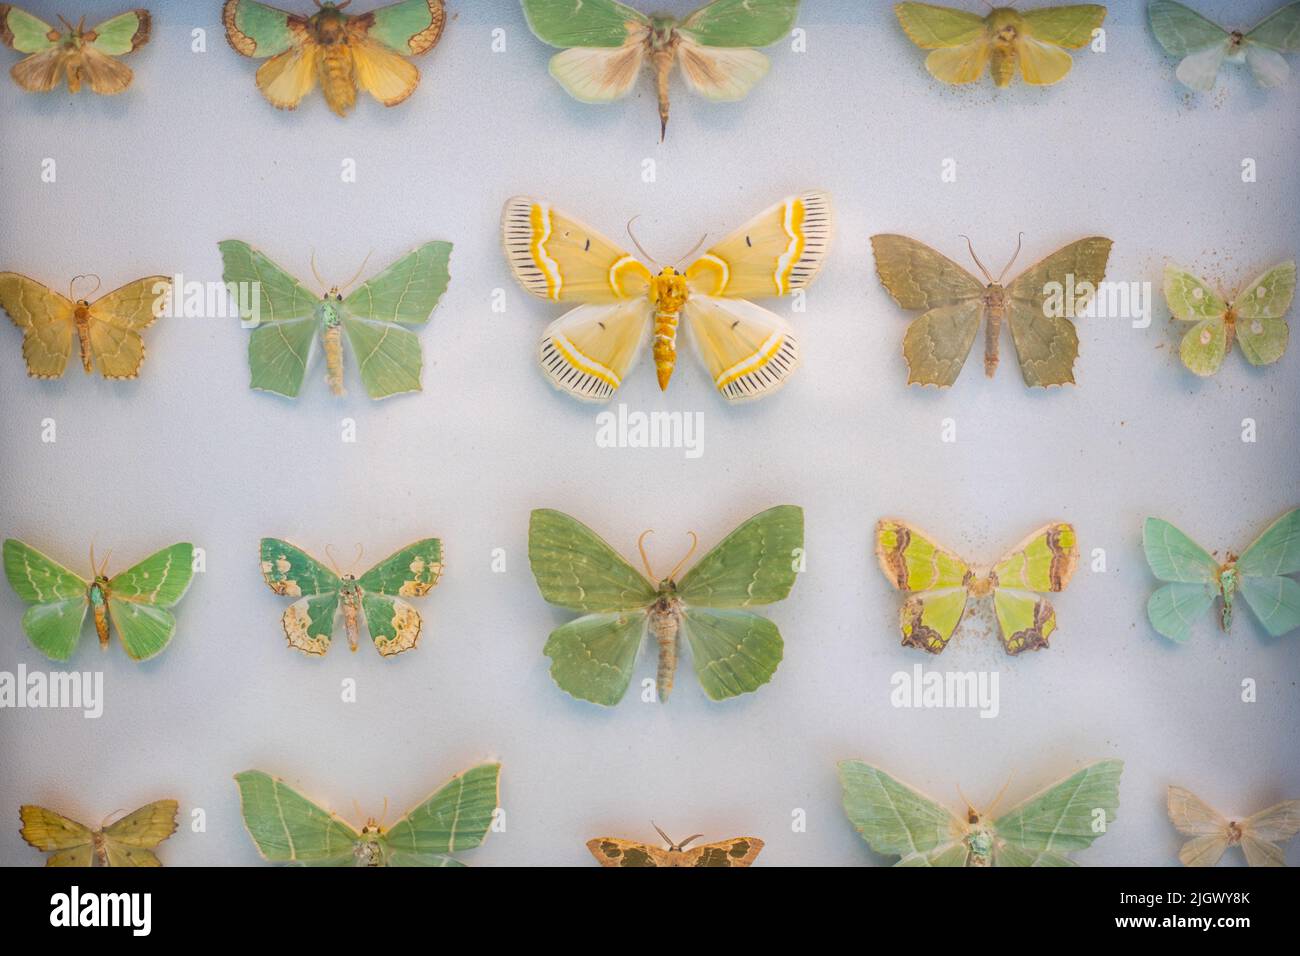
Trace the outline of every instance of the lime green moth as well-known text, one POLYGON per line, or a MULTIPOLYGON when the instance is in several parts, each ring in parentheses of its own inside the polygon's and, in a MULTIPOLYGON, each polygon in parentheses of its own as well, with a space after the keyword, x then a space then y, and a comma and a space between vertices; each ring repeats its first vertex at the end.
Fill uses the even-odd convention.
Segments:
POLYGON ((331 866, 460 867, 466 865, 450 854, 480 846, 490 829, 498 803, 500 763, 484 763, 458 775, 388 828, 372 817, 358 830, 267 773, 253 769, 236 774, 244 823, 261 856, 272 862, 306 866, 331 866))
POLYGON ((102 648, 108 648, 111 623, 128 655, 139 662, 163 652, 175 633, 176 619, 168 609, 178 604, 188 588, 193 575, 194 549, 190 543, 173 544, 110 579, 105 573, 108 558, 97 568, 91 551, 91 580, 86 580, 19 540, 7 539, 2 547, 5 574, 20 599, 31 605, 22 617, 23 628, 34 646, 53 661, 68 661, 77 645, 88 609, 93 612, 94 625, 102 648))
POLYGON ((646 532, 638 543, 647 576, 640 574, 591 529, 561 512, 542 508, 532 513, 529 534, 529 561, 543 598, 551 604, 586 614, 553 630, 545 646, 554 681, 573 697, 610 707, 620 701, 627 690, 645 631, 653 633, 658 647, 657 698, 666 702, 672 689, 681 635, 685 634, 697 676, 707 696, 718 701, 756 690, 771 679, 783 656, 783 639, 773 621, 745 609, 784 600, 791 591, 803 555, 803 511, 797 506, 785 505, 769 509, 743 523, 712 550, 678 582, 674 576, 690 557, 690 553, 663 579, 652 572, 643 545, 646 532))
POLYGON ((427 322, 451 280, 448 268, 452 244, 435 240, 418 247, 346 296, 337 285, 316 297, 270 259, 241 240, 227 240, 219 243, 224 265, 224 280, 240 305, 241 320, 253 326, 248 351, 252 387, 295 399, 300 391, 317 336, 324 349, 328 383, 334 395, 345 395, 343 341, 346 336, 367 394, 374 400, 421 389, 422 351, 418 337, 411 327, 427 322))

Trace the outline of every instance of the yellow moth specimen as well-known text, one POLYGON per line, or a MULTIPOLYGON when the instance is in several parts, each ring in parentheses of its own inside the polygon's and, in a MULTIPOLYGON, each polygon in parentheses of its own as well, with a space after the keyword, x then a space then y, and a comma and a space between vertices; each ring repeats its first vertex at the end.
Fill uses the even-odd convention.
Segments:
POLYGON ((652 824, 667 845, 666 849, 634 841, 611 837, 594 838, 586 844, 594 858, 603 866, 612 868, 631 867, 702 867, 749 867, 765 845, 761 839, 747 836, 693 847, 688 846, 703 835, 693 835, 679 842, 674 841, 656 825, 652 824))
POLYGON ((157 867, 162 865, 153 850, 176 831, 177 800, 166 799, 151 803, 122 817, 110 825, 94 830, 69 818, 37 805, 24 805, 20 808, 21 836, 31 846, 49 854, 46 867, 79 867, 100 866, 123 867, 157 867))
POLYGON ((146 352, 141 333, 165 310, 172 290, 171 280, 164 275, 140 278, 92 302, 88 298, 73 299, 73 289, 77 281, 87 276, 73 277, 66 297, 27 277, 9 271, 0 274, 0 306, 23 333, 22 351, 30 377, 45 379, 61 378, 71 355, 73 340, 77 342, 84 371, 89 375, 96 366, 105 379, 132 379, 137 377, 146 352))
POLYGON ((811 284, 825 261, 834 228, 830 197, 821 191, 783 198, 680 270, 672 265, 652 269, 591 228, 536 199, 517 196, 506 203, 502 226, 506 256, 517 279, 528 292, 551 301, 578 304, 548 327, 540 343, 539 361, 554 385, 580 399, 603 402, 613 396, 652 334, 652 352, 660 387, 665 390, 676 366, 679 322, 684 315, 698 353, 719 392, 730 401, 754 400, 780 388, 799 364, 799 346, 790 326, 782 317, 747 300, 788 295, 811 284))
POLYGON ((1300 831, 1300 800, 1286 800, 1242 819, 1228 819, 1184 787, 1170 786, 1167 793, 1167 810, 1171 821, 1180 833, 1191 837, 1179 851, 1179 859, 1185 866, 1214 866, 1230 846, 1240 846, 1249 866, 1285 866, 1285 851, 1279 844, 1287 842, 1300 831))

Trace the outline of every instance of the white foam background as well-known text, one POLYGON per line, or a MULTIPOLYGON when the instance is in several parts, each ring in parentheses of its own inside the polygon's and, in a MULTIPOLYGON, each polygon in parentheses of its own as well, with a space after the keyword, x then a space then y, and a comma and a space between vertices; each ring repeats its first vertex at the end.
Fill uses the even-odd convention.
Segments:
MULTIPOLYGON (((1154 284, 1168 256, 1231 288, 1300 249, 1295 171, 1300 79, 1265 94, 1239 69, 1227 69, 1214 94, 1196 97, 1179 87, 1136 2, 1112 1, 1105 54, 1079 53, 1071 77, 1049 89, 938 86, 882 1, 806 0, 807 53, 774 47, 771 73, 742 104, 706 104, 676 84, 672 123, 661 147, 649 77, 628 101, 606 108, 575 104, 545 73, 550 50, 532 38, 514 0, 460 1, 412 99, 389 111, 367 99, 343 122, 315 94, 295 114, 273 111, 221 34, 218 3, 153 2, 155 37, 130 59, 136 85, 122 97, 30 95, 0 80, 0 264, 63 289, 73 273, 98 272, 106 289, 154 272, 220 279, 219 239, 245 238, 312 286, 309 255, 340 280, 372 252, 371 272, 427 239, 453 240, 452 284, 423 335, 424 393, 371 404, 354 379, 347 399, 331 398, 316 366, 296 403, 247 389, 246 333, 235 320, 163 319, 146 333, 150 353, 139 381, 109 384, 74 367, 52 384, 25 377, 17 329, 0 328, 0 529, 83 571, 90 539, 120 568, 168 542, 190 539, 207 550, 207 566, 179 608, 179 632, 164 656, 137 666, 115 645, 102 655, 88 628, 70 668, 103 670, 107 701, 98 721, 68 711, 0 710, 0 863, 40 864, 18 835, 18 805, 36 801, 88 822, 168 795, 182 802, 182 828, 161 850, 167 865, 251 865, 260 861, 240 822, 234 771, 265 768, 351 819, 389 807, 389 820, 472 762, 500 757, 507 829, 464 858, 472 864, 591 864, 583 841, 602 833, 650 839, 652 819, 672 834, 761 835, 764 864, 879 864, 842 816, 835 761, 860 756, 955 806, 957 785, 983 803, 1014 773, 1007 800, 1018 799, 1097 758, 1125 759, 1118 820, 1081 863, 1174 864, 1180 840, 1164 815, 1165 786, 1186 784, 1226 812, 1247 813, 1300 792, 1298 638, 1269 639, 1244 610, 1228 637, 1207 616, 1187 646, 1171 647, 1150 629, 1143 609, 1154 584, 1140 552, 1141 519, 1160 514, 1212 549, 1239 549, 1299 497, 1296 423, 1300 354, 1258 371, 1237 354, 1208 382, 1184 372, 1162 302, 1146 330, 1119 319, 1081 320, 1077 388, 1027 392, 1006 337, 998 376, 986 380, 975 355, 952 390, 907 388, 900 344, 908 321, 875 279, 868 236, 903 231, 965 263, 964 232, 999 268, 1025 232, 1024 265, 1085 234, 1114 238, 1108 278, 1154 284), (532 361, 539 333, 560 311, 517 288, 500 251, 499 209, 516 192, 540 195, 615 237, 635 214, 642 243, 665 258, 734 227, 778 197, 815 186, 833 192, 839 221, 832 257, 797 315, 805 365, 782 393, 751 407, 727 408, 689 353, 665 395, 644 360, 618 396, 634 410, 703 411, 705 452, 597 448, 595 410, 553 391, 532 361), (662 564, 673 562, 690 529, 711 544, 752 513, 782 502, 805 507, 808 566, 788 600, 769 609, 787 644, 774 682, 732 703, 709 703, 684 662, 671 703, 601 709, 570 699, 552 684, 541 649, 549 630, 568 617, 540 600, 525 557, 529 509, 552 506, 580 517, 628 556, 646 527, 662 564), (1046 520, 1073 520, 1086 553, 1105 548, 1106 573, 1082 569, 1056 603, 1061 625, 1050 650, 1009 660, 990 636, 960 635, 938 660, 898 646, 895 595, 871 556, 871 527, 882 515, 910 518, 974 561, 988 562, 1046 520), (287 650, 277 621, 284 603, 262 585, 254 552, 262 534, 374 559, 430 533, 442 537, 449 560, 441 585, 418 605, 427 625, 420 649, 389 661, 339 644, 322 660, 287 650), (890 676, 917 663, 942 670, 996 670, 1001 681, 1001 715, 891 707, 890 676), (1241 182, 1242 158, 1257 161, 1258 183, 1241 182), (193 28, 207 30, 207 53, 190 52, 193 28), (343 418, 356 419, 357 443, 339 441, 343 418), (57 159, 57 183, 40 181, 44 157, 57 159), (340 182, 343 159, 356 159, 358 182, 340 182), (1257 421, 1258 442, 1241 442, 1242 419, 1257 421), (946 157, 957 159, 957 182, 939 182, 946 157), (1258 682, 1258 702, 1240 702, 1245 678, 1258 682), (957 443, 939 440, 946 417, 957 420, 957 443), (340 682, 351 678, 360 700, 342 704, 340 682), (40 441, 45 418, 57 421, 57 443, 40 441), (206 833, 187 826, 195 807, 206 811, 206 833), (490 570, 495 548, 506 549, 507 573, 490 570), (494 289, 506 289, 506 313, 491 311, 494 289), (794 810, 806 811, 807 832, 791 832, 794 810)), ((20 631, 21 601, 0 587, 0 670, 49 667, 20 631)), ((1205 3, 1202 9, 1252 24, 1277 2, 1205 3)), ((123 4, 83 0, 92 21, 123 4)), ((643 653, 635 679, 654 675, 653 654, 643 653)), ((28 0, 46 18, 69 5, 28 0)))

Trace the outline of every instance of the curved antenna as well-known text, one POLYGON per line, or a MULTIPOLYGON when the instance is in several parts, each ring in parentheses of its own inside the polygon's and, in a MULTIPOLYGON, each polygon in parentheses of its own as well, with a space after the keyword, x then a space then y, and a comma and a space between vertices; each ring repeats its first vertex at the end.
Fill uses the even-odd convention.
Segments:
POLYGON ((370 250, 356 273, 344 284, 338 288, 340 293, 348 288, 359 279, 364 270, 374 250, 370 250))
POLYGON ((319 287, 324 291, 329 288, 328 284, 324 281, 317 269, 315 257, 315 250, 313 249, 311 253, 310 261, 311 269, 319 287))
POLYGON ((677 574, 691 557, 697 548, 698 544, 698 537, 694 531, 688 532, 692 540, 691 546, 687 553, 667 576, 669 580, 674 580, 677 574))
POLYGON ((629 220, 626 227, 628 234, 637 250, 640 252, 643 257, 658 268, 660 264, 657 259, 649 254, 641 244, 635 235, 632 230, 632 224, 641 217, 638 215, 629 220))
POLYGON ((114 818, 117 814, 123 814, 127 813, 124 809, 120 808, 110 812, 101 820, 100 827, 101 832, 105 828, 109 821, 114 818))
POLYGON ((965 804, 968 814, 972 812, 979 814, 979 811, 974 806, 972 802, 966 797, 959 784, 956 787, 961 802, 965 804))
POLYGON ((364 552, 364 548, 363 544, 359 543, 357 545, 357 554, 351 567, 350 571, 354 571, 358 567, 364 552))
POLYGON ((337 576, 342 577, 342 573, 332 551, 332 545, 328 544, 325 547, 325 552, 333 570, 337 576))
POLYGON ((671 848, 676 846, 671 838, 652 820, 652 826, 658 833, 664 841, 671 848))
POLYGON ((964 235, 959 236, 967 241, 969 253, 979 269, 984 275, 990 284, 994 283, 993 278, 975 253, 970 238, 964 235))
POLYGON ((75 299, 73 292, 76 282, 80 280, 93 278, 96 282, 96 287, 90 291, 89 295, 95 295, 102 286, 102 279, 96 274, 79 274, 71 278, 69 285, 68 299, 75 299))
POLYGON ((58 14, 58 20, 62 22, 65 27, 66 27, 70 33, 76 30, 72 23, 65 18, 62 14, 58 14))
POLYGON ((1004 268, 997 281, 1000 285, 1004 277, 1019 256, 1022 246, 1024 232, 1023 231, 1018 234, 1018 242, 1016 250, 1011 259, 1004 268))
POLYGON ((704 244, 708 237, 707 231, 690 250, 676 261, 675 266, 680 266, 686 260, 695 254, 704 244))
POLYGON ((90 545, 90 553, 89 555, 92 573, 91 576, 93 580, 97 575, 97 567, 94 552, 94 540, 93 536, 90 545))
POLYGON ((1006 782, 998 792, 985 812, 991 815, 1009 787, 1014 775, 1014 771, 1009 775, 1006 782))
POLYGON ((648 579, 652 582, 658 582, 660 579, 656 577, 651 566, 646 552, 644 546, 644 539, 655 532, 648 529, 642 533, 638 539, 637 545, 648 579))

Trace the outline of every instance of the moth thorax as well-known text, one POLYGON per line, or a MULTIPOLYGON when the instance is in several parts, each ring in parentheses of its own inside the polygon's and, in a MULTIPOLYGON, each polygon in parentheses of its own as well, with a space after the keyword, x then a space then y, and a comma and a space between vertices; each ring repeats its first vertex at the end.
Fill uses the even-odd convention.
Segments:
POLYGON ((678 313, 684 305, 688 295, 686 277, 671 267, 666 267, 659 274, 652 277, 650 296, 658 311, 665 313, 678 313))
POLYGON ((1236 845, 1240 843, 1243 835, 1243 829, 1237 821, 1231 821, 1227 827, 1227 832, 1229 845, 1236 845))
POLYGON ((983 573, 967 572, 964 582, 971 597, 980 598, 988 596, 997 586, 997 577, 993 572, 983 573))
POLYGON ((666 16, 656 16, 651 18, 651 35, 650 40, 652 52, 673 47, 677 41, 676 32, 677 23, 674 18, 666 16))
POLYGON ((967 846, 971 854, 970 865, 977 866, 988 866, 991 862, 994 845, 994 836, 985 828, 981 827, 970 832, 966 839, 967 846))

